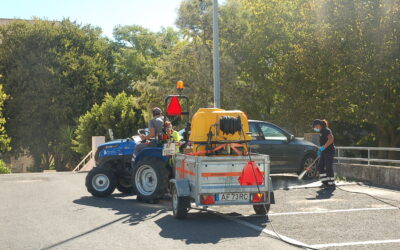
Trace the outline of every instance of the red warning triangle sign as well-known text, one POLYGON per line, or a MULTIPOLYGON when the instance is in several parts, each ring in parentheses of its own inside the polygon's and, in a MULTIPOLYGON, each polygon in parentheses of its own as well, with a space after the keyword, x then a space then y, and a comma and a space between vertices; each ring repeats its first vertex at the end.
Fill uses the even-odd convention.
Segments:
POLYGON ((169 104, 167 110, 167 115, 172 116, 174 116, 181 115, 182 111, 182 108, 179 102, 179 100, 177 96, 173 96, 170 103, 169 104))
POLYGON ((239 182, 241 186, 249 186, 260 185, 263 183, 264 179, 262 172, 260 170, 257 165, 254 161, 249 161, 247 163, 238 179, 239 182))

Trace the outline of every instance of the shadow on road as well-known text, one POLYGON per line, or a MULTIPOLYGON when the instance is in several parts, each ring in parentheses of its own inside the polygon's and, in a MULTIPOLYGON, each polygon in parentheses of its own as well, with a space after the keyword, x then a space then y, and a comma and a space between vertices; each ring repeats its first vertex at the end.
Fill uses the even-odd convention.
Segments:
POLYGON ((106 198, 98 198, 90 196, 85 196, 73 201, 76 204, 95 207, 107 209, 110 209, 116 212, 115 215, 128 215, 127 219, 122 222, 131 225, 135 225, 141 222, 155 217, 159 215, 167 212, 165 205, 161 204, 152 204, 142 203, 137 201, 133 198, 129 199, 120 199, 125 195, 115 194, 111 196, 106 198))
MULTIPOLYGON (((191 210, 188 216, 185 220, 178 220, 168 213, 169 202, 161 200, 161 204, 148 204, 139 202, 132 198, 120 198, 120 195, 116 194, 108 198, 99 198, 88 196, 72 201, 77 204, 101 208, 110 209, 117 215, 126 215, 121 218, 62 242, 61 244, 100 229, 119 221, 132 226, 137 225, 142 222, 159 216, 155 223, 160 227, 161 231, 159 235, 164 238, 178 240, 182 240, 187 244, 215 244, 224 240, 243 237, 256 237, 260 235, 260 232, 242 227, 235 223, 218 216, 211 213, 202 211, 198 212, 192 212, 196 210, 191 210)), ((60 246, 58 244, 51 247, 60 246)))
POLYGON ((148 220, 155 217, 159 215, 167 212, 167 210, 164 206, 156 204, 148 204, 140 203, 133 199, 122 199, 119 197, 124 197, 124 195, 119 194, 115 194, 111 196, 106 198, 98 198, 90 196, 85 196, 80 198, 73 201, 73 203, 81 205, 90 206, 99 208, 110 209, 113 211, 116 211, 116 215, 126 215, 99 226, 64 240, 51 245, 42 249, 49 249, 56 248, 64 244, 92 233, 105 228, 115 223, 120 222, 131 225, 136 225, 143 221, 148 220))
POLYGON ((164 216, 154 222, 161 228, 160 236, 166 238, 183 241, 187 244, 216 244, 222 241, 236 238, 249 237, 257 237, 261 234, 258 231, 242 227, 234 222, 229 221, 219 216, 206 212, 197 212, 193 213, 189 213, 188 218, 184 220, 178 220, 170 215, 164 216))
POLYGON ((316 192, 317 194, 315 198, 305 198, 308 200, 316 200, 329 199, 335 194, 333 194, 335 190, 336 189, 321 189, 316 192))

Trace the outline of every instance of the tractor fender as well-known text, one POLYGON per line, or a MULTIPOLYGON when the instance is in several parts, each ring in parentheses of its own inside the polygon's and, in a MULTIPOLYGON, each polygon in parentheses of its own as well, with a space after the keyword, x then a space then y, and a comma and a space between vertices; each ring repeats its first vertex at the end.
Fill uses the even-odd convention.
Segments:
POLYGON ((190 196, 190 187, 189 180, 185 179, 171 179, 170 182, 175 185, 177 192, 178 197, 186 197, 190 196))
POLYGON ((169 158, 162 155, 162 151, 163 149, 159 147, 145 147, 147 148, 143 148, 138 154, 135 159, 135 163, 139 162, 142 159, 146 157, 153 157, 158 158, 164 162, 167 162, 169 158))

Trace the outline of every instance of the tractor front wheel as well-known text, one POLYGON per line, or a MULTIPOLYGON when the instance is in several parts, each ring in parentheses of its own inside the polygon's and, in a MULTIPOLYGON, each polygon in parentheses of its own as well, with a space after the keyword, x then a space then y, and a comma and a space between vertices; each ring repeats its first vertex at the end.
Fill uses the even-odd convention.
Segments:
POLYGON ((116 187, 117 183, 117 179, 114 173, 110 168, 104 167, 95 167, 87 174, 85 184, 87 188, 88 192, 90 192, 93 196, 98 197, 106 197, 113 193, 116 187))

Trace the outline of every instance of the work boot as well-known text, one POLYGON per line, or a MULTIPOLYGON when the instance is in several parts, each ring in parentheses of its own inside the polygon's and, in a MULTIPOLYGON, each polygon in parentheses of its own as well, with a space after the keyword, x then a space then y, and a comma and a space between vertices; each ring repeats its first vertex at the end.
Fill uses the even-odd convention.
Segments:
POLYGON ((328 182, 326 185, 325 189, 336 189, 336 187, 335 182, 328 182))
POLYGON ((322 181, 322 183, 320 187, 321 188, 326 188, 328 186, 328 182, 326 181, 322 181))

